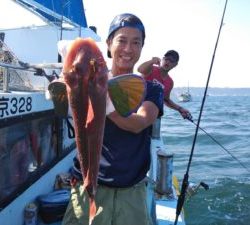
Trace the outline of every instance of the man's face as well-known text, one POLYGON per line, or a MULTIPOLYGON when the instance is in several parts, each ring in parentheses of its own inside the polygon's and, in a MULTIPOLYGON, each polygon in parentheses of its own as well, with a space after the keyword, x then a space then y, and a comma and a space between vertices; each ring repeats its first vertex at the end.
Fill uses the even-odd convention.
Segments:
POLYGON ((178 63, 175 59, 175 58, 170 55, 169 56, 163 57, 161 65, 164 70, 169 71, 177 65, 178 63))
POLYGON ((109 50, 113 59, 112 68, 112 70, 116 71, 116 75, 121 74, 132 73, 133 71, 134 66, 139 59, 140 57, 143 44, 142 37, 142 33, 138 29, 129 27, 124 27, 115 32, 113 39, 109 39, 107 42, 109 50))

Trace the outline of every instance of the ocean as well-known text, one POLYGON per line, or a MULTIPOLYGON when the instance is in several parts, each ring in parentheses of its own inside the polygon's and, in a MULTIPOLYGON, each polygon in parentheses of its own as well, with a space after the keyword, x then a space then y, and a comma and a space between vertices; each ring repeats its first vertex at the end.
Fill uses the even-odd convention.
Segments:
MULTIPOLYGON (((201 117, 200 126, 206 133, 199 129, 196 141, 194 147, 194 152, 189 172, 189 182, 196 184, 203 182, 209 186, 209 191, 203 188, 199 188, 196 194, 186 200, 184 207, 186 225, 250 225, 250 89, 210 88, 206 97, 202 115, 201 117), (247 169, 246 169, 237 161, 239 160, 247 169), (235 158, 231 157, 230 152, 235 158)), ((195 133, 196 125, 189 121, 182 119, 178 112, 165 107, 164 114, 161 124, 161 131, 164 143, 168 151, 174 154, 174 175, 176 175, 181 186, 182 178, 186 172, 189 158, 191 151, 195 133)), ((197 124, 198 118, 203 97, 204 89, 200 88, 189 88, 193 98, 191 102, 179 103, 176 97, 181 90, 177 88, 173 90, 172 99, 177 103, 188 109, 192 113, 193 121, 197 124)))

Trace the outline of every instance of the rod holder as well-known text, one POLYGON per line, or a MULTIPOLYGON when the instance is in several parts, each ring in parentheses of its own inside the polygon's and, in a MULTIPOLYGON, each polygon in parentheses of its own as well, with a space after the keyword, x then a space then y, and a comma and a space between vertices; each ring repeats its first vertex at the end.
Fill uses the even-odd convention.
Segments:
POLYGON ((152 138, 155 139, 160 139, 160 133, 161 123, 161 119, 159 118, 157 119, 156 119, 152 126, 152 138))
POLYGON ((157 153, 157 169, 156 188, 156 192, 163 195, 166 194, 166 195, 170 195, 173 193, 172 186, 173 166, 173 154, 168 154, 165 152, 161 150, 160 149, 157 153))

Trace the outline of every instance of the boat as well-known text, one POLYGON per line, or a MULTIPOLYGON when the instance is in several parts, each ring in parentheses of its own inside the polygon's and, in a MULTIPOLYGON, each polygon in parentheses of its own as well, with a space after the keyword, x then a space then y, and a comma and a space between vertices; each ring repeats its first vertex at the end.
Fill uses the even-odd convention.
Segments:
POLYGON ((179 102, 187 102, 192 101, 192 97, 190 91, 189 92, 189 87, 188 85, 187 91, 182 92, 178 97, 179 102))
MULTIPOLYGON (((70 3, 77 4, 77 10, 81 12, 84 23, 60 13, 62 6, 54 4, 60 2, 70 2, 68 1, 16 0, 14 3, 48 22, 45 26, 15 28, 15 29, 0 30, 0 152, 0 225, 22 225, 33 224, 40 225, 47 224, 60 225, 62 217, 54 218, 48 221, 40 213, 38 199, 60 190, 66 190, 64 185, 58 181, 60 177, 69 175, 76 152, 76 145, 74 137, 71 118, 64 119, 56 116, 53 103, 46 95, 49 82, 59 76, 62 65, 58 59, 57 42, 62 39, 72 39, 79 36, 79 29, 81 37, 91 37, 97 41, 101 38, 91 29, 87 27, 82 0, 74 0, 70 3), (70 29, 62 30, 63 21, 71 25, 70 29)), ((157 120, 153 127, 151 151, 152 157, 151 169, 148 173, 148 191, 147 200, 149 211, 155 225, 166 225, 173 224, 178 196, 178 185, 173 178, 173 155, 166 151, 160 133, 160 120, 157 120)), ((179 225, 186 224, 182 213, 178 220, 179 225)), ((70 6, 73 11, 72 4, 67 4, 63 7, 70 6)))
POLYGON ((178 97, 179 102, 188 102, 192 100, 192 96, 191 96, 190 92, 186 91, 188 92, 185 92, 181 93, 178 97))

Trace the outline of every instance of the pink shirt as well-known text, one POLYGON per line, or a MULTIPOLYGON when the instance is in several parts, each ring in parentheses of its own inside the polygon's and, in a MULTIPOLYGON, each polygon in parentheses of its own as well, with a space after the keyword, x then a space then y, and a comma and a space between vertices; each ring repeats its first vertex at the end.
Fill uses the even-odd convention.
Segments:
POLYGON ((169 96, 172 89, 174 85, 173 79, 168 75, 167 77, 163 79, 160 72, 160 67, 154 66, 153 65, 152 72, 146 77, 145 78, 146 80, 159 82, 163 85, 164 91, 164 96, 169 96))

